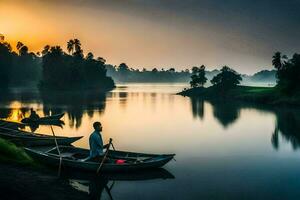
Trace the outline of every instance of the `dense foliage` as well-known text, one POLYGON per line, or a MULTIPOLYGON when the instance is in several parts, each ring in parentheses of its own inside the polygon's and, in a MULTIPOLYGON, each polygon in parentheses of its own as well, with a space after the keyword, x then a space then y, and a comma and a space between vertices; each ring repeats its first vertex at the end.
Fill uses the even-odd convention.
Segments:
POLYGON ((29 51, 27 46, 20 42, 16 45, 17 52, 12 51, 11 45, 3 40, 0 43, 0 83, 2 88, 11 85, 24 85, 24 83, 34 83, 38 82, 40 78, 41 64, 41 60, 38 56, 33 53, 29 51))
POLYGON ((68 41, 67 48, 70 54, 65 53, 60 46, 45 46, 43 51, 42 62, 42 80, 40 85, 42 88, 61 89, 79 89, 94 88, 106 90, 112 89, 114 87, 114 83, 111 78, 106 76, 105 61, 103 58, 99 58, 95 59, 92 53, 88 53, 86 57, 84 57, 83 52, 80 41, 76 39, 68 41))
POLYGON ((12 54, 10 45, 6 43, 0 43, 0 80, 0 87, 5 87, 8 85, 9 81, 9 77, 11 73, 13 54, 12 54))
POLYGON ((237 72, 227 66, 223 66, 225 67, 222 67, 221 72, 214 77, 213 78, 211 81, 212 84, 214 85, 221 86, 224 88, 231 88, 239 84, 242 80, 242 79, 241 75, 237 73, 237 72))
POLYGON ((300 89, 299 81, 300 79, 300 54, 294 54, 292 58, 289 59, 287 56, 283 55, 282 56, 280 52, 276 52, 273 57, 272 63, 273 65, 277 70, 276 77, 277 75, 277 86, 283 91, 289 93, 298 92, 300 89))
POLYGON ((192 70, 192 74, 191 78, 192 80, 190 82, 191 87, 195 88, 196 87, 203 87, 207 80, 207 78, 205 76, 205 66, 203 65, 199 67, 193 67, 192 70))

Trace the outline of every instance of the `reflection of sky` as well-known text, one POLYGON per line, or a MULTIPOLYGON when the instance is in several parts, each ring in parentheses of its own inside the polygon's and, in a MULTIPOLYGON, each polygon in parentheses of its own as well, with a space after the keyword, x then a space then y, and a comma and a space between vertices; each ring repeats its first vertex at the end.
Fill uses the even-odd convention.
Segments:
MULTIPOLYGON (((206 102, 197 104, 196 109, 201 109, 203 116, 198 117, 196 111, 192 109, 191 99, 175 95, 175 91, 179 91, 185 86, 181 85, 169 85, 165 84, 152 86, 148 84, 129 84, 129 85, 118 87, 106 96, 106 103, 98 103, 93 100, 96 106, 89 107, 82 104, 78 107, 76 105, 70 105, 72 109, 68 109, 68 105, 59 105, 61 110, 74 113, 67 113, 63 119, 66 124, 63 129, 56 127, 54 128, 58 135, 70 135, 74 136, 85 135, 86 137, 75 144, 84 147, 88 147, 88 137, 92 130, 92 123, 95 121, 102 121, 104 128, 104 138, 106 141, 112 136, 117 146, 123 149, 129 149, 139 151, 162 152, 175 152, 183 156, 212 156, 243 155, 272 154, 274 151, 271 144, 271 136, 275 128, 276 119, 273 113, 248 108, 239 110, 239 107, 229 107, 233 111, 226 109, 222 109, 222 106, 215 107, 210 103, 206 102), (97 105, 105 105, 104 109, 99 110, 97 105), (237 112, 237 115, 231 115, 230 112, 237 112), (235 117, 227 119, 228 116, 235 117), (222 115, 215 115, 220 112, 222 115)), ((34 107, 40 116, 44 116, 43 109, 44 104, 38 104, 29 102, 23 103, 19 101, 14 101, 9 105, 13 109, 9 119, 16 121, 20 120, 23 114, 19 109, 28 107, 24 115, 29 116, 29 108, 34 107)), ((279 153, 289 152, 290 148, 289 143, 280 139, 281 144, 279 153)), ((37 132, 43 132, 50 133, 49 127, 40 126, 37 132)), ((51 106, 55 109, 55 103, 51 106)))
POLYGON ((67 40, 74 37, 81 39, 85 50, 95 52, 95 55, 105 57, 109 63, 117 65, 124 61, 134 68, 173 67, 180 69, 196 65, 205 64, 211 69, 226 64, 243 73, 253 72, 264 68, 271 68, 271 57, 275 51, 279 50, 289 55, 300 50, 298 36, 300 32, 299 20, 300 16, 299 12, 300 4, 298 0, 256 0, 252 1, 222 0, 153 0, 149 1, 121 0, 96 0, 82 1, 78 0, 66 1, 41 1, 1 0, 0 5, 0 22, 1 32, 6 35, 8 40, 15 44, 20 39, 35 51, 40 50, 47 42, 51 45, 58 44, 65 46, 67 40))
MULTIPOLYGON (((200 197, 207 199, 213 196, 213 199, 241 199, 247 193, 246 199, 253 199, 258 196, 262 196, 266 199, 275 199, 281 195, 285 197, 292 198, 298 194, 300 184, 299 159, 299 151, 292 150, 291 143, 279 136, 280 149, 276 150, 272 147, 271 138, 275 128, 276 116, 273 112, 250 108, 241 108, 237 118, 225 126, 220 119, 215 119, 213 103, 204 102, 202 119, 192 114, 191 99, 173 94, 174 86, 156 86, 152 88, 148 85, 128 85, 128 88, 118 88, 107 95, 104 112, 91 108, 95 112, 90 117, 87 110, 83 110, 81 124, 78 128, 70 125, 70 119, 67 113, 63 119, 66 124, 63 129, 55 126, 54 130, 57 135, 75 136, 84 135, 83 139, 74 144, 78 146, 88 148, 88 135, 92 132, 92 122, 101 121, 103 125, 103 139, 107 142, 110 137, 114 139, 114 145, 118 149, 143 152, 162 153, 176 153, 176 161, 171 161, 166 167, 176 178, 172 180, 153 180, 141 182, 133 181, 118 182, 112 191, 114 198, 119 199, 180 199, 196 199, 200 197), (162 87, 166 91, 162 93, 162 87)), ((13 113, 17 112, 17 108, 29 106, 37 109, 38 113, 43 117, 43 104, 29 103, 19 103, 15 101, 10 105, 16 108, 13 113)), ((50 127, 40 127, 38 131, 50 133, 50 127)), ((183 86, 177 86, 179 90, 183 86)))

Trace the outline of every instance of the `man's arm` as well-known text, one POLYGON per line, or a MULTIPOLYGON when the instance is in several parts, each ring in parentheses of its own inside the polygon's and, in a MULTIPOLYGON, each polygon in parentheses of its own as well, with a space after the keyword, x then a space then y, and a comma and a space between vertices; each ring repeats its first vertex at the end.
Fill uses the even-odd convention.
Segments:
POLYGON ((110 147, 108 146, 112 143, 112 139, 110 137, 109 143, 104 145, 103 148, 107 148, 106 149, 110 147))

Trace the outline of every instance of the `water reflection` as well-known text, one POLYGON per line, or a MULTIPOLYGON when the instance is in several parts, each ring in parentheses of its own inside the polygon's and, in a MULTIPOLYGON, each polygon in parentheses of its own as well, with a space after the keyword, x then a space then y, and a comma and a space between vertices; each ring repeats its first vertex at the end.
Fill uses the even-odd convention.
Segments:
POLYGON ((195 98, 191 98, 191 103, 192 113, 194 118, 198 118, 199 117, 201 119, 203 119, 204 115, 204 101, 203 99, 195 98))
POLYGON ((274 129, 274 132, 272 136, 272 142, 273 146, 275 149, 279 149, 279 134, 286 140, 290 142, 293 148, 294 149, 298 149, 300 146, 300 114, 299 110, 295 109, 284 108, 280 109, 276 109, 275 111, 276 117, 276 125, 274 129))
MULTIPOLYGON (((300 120, 299 109, 291 109, 265 106, 239 102, 234 102, 222 100, 205 100, 197 98, 186 99, 178 103, 178 101, 181 97, 176 96, 167 92, 161 93, 156 91, 158 87, 153 91, 148 88, 144 92, 141 87, 133 90, 128 87, 120 87, 112 92, 105 94, 97 91, 71 92, 46 92, 40 93, 36 90, 15 90, 3 91, 0 100, 0 118, 15 121, 19 121, 23 118, 29 116, 31 106, 42 111, 41 116, 46 115, 62 113, 66 113, 68 122, 65 124, 72 129, 78 129, 82 126, 84 115, 92 121, 96 116, 101 116, 104 114, 108 101, 113 108, 113 102, 117 102, 121 110, 116 108, 109 110, 116 115, 114 119, 108 119, 112 121, 117 120, 119 116, 130 118, 139 117, 137 113, 149 108, 148 113, 153 111, 153 116, 157 117, 156 114, 164 115, 158 123, 162 123, 163 127, 167 118, 172 118, 174 114, 172 111, 174 107, 184 107, 184 101, 188 101, 191 108, 191 113, 194 119, 205 120, 206 116, 212 113, 213 119, 221 125, 223 129, 230 129, 231 125, 235 124, 240 117, 242 110, 255 110, 261 112, 270 113, 275 116, 274 127, 271 136, 270 141, 274 149, 279 149, 282 142, 288 141, 292 145, 293 149, 298 149, 300 145, 300 120), (207 110, 207 103, 212 109, 207 110), (126 109, 130 107, 130 112, 126 109)), ((39 127, 34 125, 30 127, 31 131, 36 131, 39 127)), ((144 123, 155 119, 147 118, 144 123)))
MULTIPOLYGON (((110 137, 114 139, 115 147, 123 150, 154 153, 176 153, 177 162, 169 163, 166 167, 176 175, 176 179, 169 181, 150 181, 146 183, 142 182, 113 180, 109 178, 103 178, 99 180, 77 177, 70 177, 75 184, 84 181, 81 185, 87 192, 91 191, 92 196, 109 198, 106 187, 110 188, 112 181, 119 183, 110 190, 112 198, 121 197, 121 199, 134 199, 135 195, 149 199, 192 199, 201 198, 206 199, 216 194, 214 189, 218 187, 218 195, 215 199, 235 199, 231 196, 243 199, 246 193, 250 200, 257 196, 264 197, 264 199, 276 199, 276 194, 283 195, 299 196, 299 190, 289 188, 298 188, 300 184, 299 164, 300 166, 299 151, 291 151, 291 149, 299 150, 300 140, 300 109, 291 109, 278 106, 274 107, 246 103, 215 100, 192 99, 173 94, 182 89, 171 87, 170 91, 166 86, 153 88, 140 86, 136 87, 130 86, 117 89, 106 94, 94 92, 53 94, 49 93, 40 94, 33 91, 14 93, 6 97, 0 96, 0 117, 19 121, 23 116, 28 116, 30 107, 36 109, 40 116, 64 112, 66 113, 64 120, 66 124, 62 129, 54 127, 55 134, 65 136, 85 136, 73 145, 79 147, 88 148, 88 138, 93 129, 91 124, 95 121, 101 121, 104 127, 103 138, 107 142, 110 137), (139 194, 135 194, 138 188, 139 194)), ((40 127, 39 132, 44 133, 51 133, 49 127, 40 127)))
MULTIPOLYGON (((293 148, 296 149, 300 147, 300 109, 293 109, 285 107, 279 108, 270 106, 266 106, 254 104, 243 102, 212 100, 205 100, 213 107, 213 115, 224 128, 226 128, 233 123, 240 117, 240 113, 242 109, 254 109, 274 114, 276 118, 276 123, 274 123, 274 130, 271 137, 271 143, 274 149, 279 149, 280 143, 279 136, 290 142, 293 148)), ((192 98, 190 99, 193 117, 198 117, 203 120, 205 111, 204 104, 204 100, 197 98, 192 98)), ((251 124, 248 125, 251 126, 251 124)))
POLYGON ((108 196, 110 200, 113 199, 113 189, 117 183, 123 182, 134 181, 142 181, 158 179, 163 179, 161 180, 169 179, 173 179, 176 177, 168 171, 164 169, 157 169, 153 170, 147 170, 134 172, 116 173, 104 173, 96 177, 95 174, 89 173, 76 173, 68 171, 64 171, 62 175, 72 187, 82 192, 88 193, 89 199, 94 200, 98 200, 103 199, 104 196, 108 196))
POLYGON ((100 114, 104 112, 105 106, 106 95, 103 93, 95 91, 86 91, 84 92, 67 92, 45 93, 45 92, 41 94, 41 99, 43 103, 43 111, 44 115, 55 114, 63 113, 63 112, 67 113, 69 120, 69 126, 79 128, 82 123, 82 118, 85 111, 91 119, 97 111, 100 114))

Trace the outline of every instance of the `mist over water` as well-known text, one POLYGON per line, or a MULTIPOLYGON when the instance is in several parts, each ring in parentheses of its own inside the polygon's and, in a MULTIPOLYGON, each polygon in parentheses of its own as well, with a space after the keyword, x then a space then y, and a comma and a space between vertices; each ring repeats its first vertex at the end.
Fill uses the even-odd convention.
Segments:
MULTIPOLYGON (((27 90, 8 92, 0 98, 0 117, 12 120, 17 120, 29 114, 30 108, 34 108, 40 116, 65 112, 64 127, 53 127, 56 135, 75 136, 83 135, 85 137, 73 145, 80 147, 88 148, 88 136, 93 131, 92 123, 99 120, 103 125, 103 139, 107 142, 109 138, 113 138, 116 149, 154 153, 176 153, 176 161, 172 161, 164 168, 176 178, 168 179, 157 179, 141 181, 117 181, 111 192, 112 196, 116 199, 232 199, 295 199, 300 195, 300 155, 299 149, 300 141, 300 110, 294 109, 272 107, 234 102, 226 102, 221 99, 211 102, 174 95, 187 86, 183 84, 121 84, 113 91, 105 94, 89 91, 83 93, 41 94, 37 91, 27 90)), ((35 132, 51 134, 50 128, 46 126, 39 126, 35 132)), ((106 192, 102 192, 102 198, 109 199, 106 192)))

